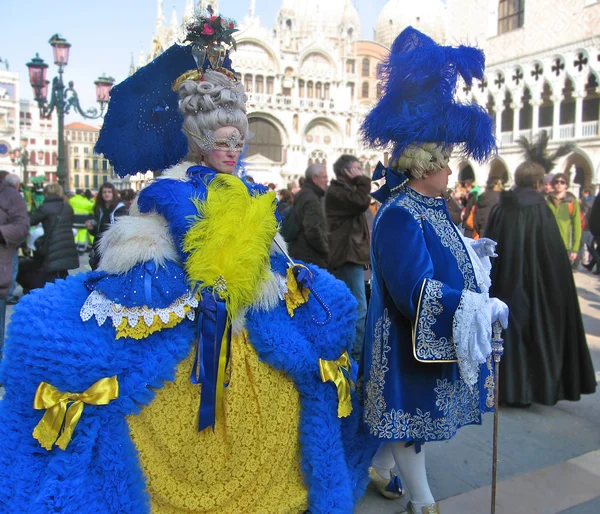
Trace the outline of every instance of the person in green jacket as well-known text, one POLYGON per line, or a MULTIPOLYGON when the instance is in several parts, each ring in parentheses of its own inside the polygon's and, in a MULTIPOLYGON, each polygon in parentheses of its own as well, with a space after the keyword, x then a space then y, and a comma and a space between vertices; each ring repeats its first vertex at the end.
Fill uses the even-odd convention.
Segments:
POLYGON ((568 183, 567 176, 563 173, 556 173, 552 179, 553 191, 547 197, 547 203, 554 215, 558 225, 560 233, 568 253, 571 264, 575 261, 579 250, 581 239, 582 230, 579 203, 574 195, 567 191, 568 183))
POLYGON ((94 202, 83 196, 83 190, 77 189, 75 195, 68 200, 74 212, 75 216, 74 221, 74 228, 77 228, 77 233, 75 237, 75 242, 79 251, 82 252, 86 250, 93 242, 92 236, 89 233, 85 225, 85 221, 89 219, 93 219, 94 202))

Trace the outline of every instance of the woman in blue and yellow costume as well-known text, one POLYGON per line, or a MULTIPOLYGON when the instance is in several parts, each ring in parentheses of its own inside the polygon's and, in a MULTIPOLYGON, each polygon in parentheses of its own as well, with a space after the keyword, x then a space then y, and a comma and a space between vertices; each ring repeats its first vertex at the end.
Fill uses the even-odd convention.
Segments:
POLYGON ((102 237, 100 270, 68 278, 34 293, 13 312, 0 378, 6 391, 0 406, 0 511, 26 513, 224 513, 351 513, 368 482, 368 464, 373 454, 359 433, 360 409, 354 402, 349 354, 357 307, 346 287, 323 270, 289 261, 278 233, 275 195, 234 175, 248 132, 243 85, 237 82, 222 45, 229 41, 235 24, 218 16, 199 17, 190 29, 190 45, 175 45, 115 88, 97 147, 122 175, 142 169, 169 168, 140 193, 129 217, 122 218, 102 237))
POLYGON ((374 221, 371 252, 373 268, 372 293, 368 314, 364 358, 364 419, 371 436, 382 444, 372 464, 375 484, 390 481, 390 470, 396 465, 411 496, 407 511, 413 514, 434 514, 440 512, 426 480, 424 442, 451 439, 461 426, 480 423, 482 413, 493 409, 494 397, 491 351, 492 323, 499 319, 506 326, 508 315, 507 305, 488 295, 490 263, 495 244, 489 240, 467 240, 452 222, 443 197, 451 172, 447 164, 452 151, 460 151, 467 157, 483 160, 494 150, 493 122, 480 106, 457 103, 454 97, 458 75, 470 86, 473 78, 483 78, 484 54, 475 48, 438 46, 431 38, 410 27, 397 36, 385 65, 385 94, 364 120, 362 132, 367 142, 378 147, 394 147, 390 168, 379 165, 372 179, 385 179, 385 185, 373 195, 383 203, 374 221))

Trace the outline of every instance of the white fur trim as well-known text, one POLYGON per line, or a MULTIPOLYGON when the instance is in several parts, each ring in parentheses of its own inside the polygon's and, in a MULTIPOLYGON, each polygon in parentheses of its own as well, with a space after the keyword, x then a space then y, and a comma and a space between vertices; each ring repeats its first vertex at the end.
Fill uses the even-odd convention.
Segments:
POLYGON ((163 171, 162 175, 157 179, 172 179, 184 181, 190 180, 189 179, 186 174, 187 170, 192 166, 197 164, 192 162, 187 161, 183 161, 163 171))
POLYGON ((132 215, 120 217, 103 235, 100 241, 100 248, 101 258, 99 270, 114 274, 124 274, 137 264, 153 260, 158 265, 162 265, 167 261, 179 262, 179 258, 172 239, 167 221, 160 215, 152 213, 140 215, 132 215))

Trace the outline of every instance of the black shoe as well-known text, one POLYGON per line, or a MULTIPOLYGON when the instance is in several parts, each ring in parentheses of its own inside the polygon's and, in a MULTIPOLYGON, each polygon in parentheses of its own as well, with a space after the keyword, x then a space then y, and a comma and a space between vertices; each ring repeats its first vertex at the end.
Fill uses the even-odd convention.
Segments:
POLYGON ((594 262, 596 261, 593 261, 587 264, 582 263, 580 264, 588 270, 588 271, 592 271, 596 263, 594 262))
POLYGON ((13 297, 9 297, 6 302, 8 306, 9 305, 15 305, 18 303, 19 299, 19 297, 15 296, 11 296, 13 297))

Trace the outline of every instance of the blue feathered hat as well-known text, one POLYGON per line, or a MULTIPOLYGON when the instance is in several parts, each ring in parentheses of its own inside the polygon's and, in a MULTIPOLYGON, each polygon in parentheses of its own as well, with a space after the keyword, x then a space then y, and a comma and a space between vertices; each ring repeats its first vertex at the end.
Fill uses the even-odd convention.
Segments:
POLYGON ((465 155, 479 161, 487 159, 496 149, 493 121, 484 108, 476 104, 463 104, 454 100, 458 76, 462 77, 467 84, 471 85, 473 78, 483 79, 484 55, 481 50, 466 46, 453 47, 437 45, 431 38, 409 26, 394 41, 388 58, 382 65, 384 95, 364 119, 361 129, 363 140, 372 147, 385 148, 393 147, 393 160, 397 159, 410 144, 439 143, 457 148, 465 155))
POLYGON ((236 49, 232 34, 237 30, 235 21, 213 15, 210 9, 210 18, 199 14, 187 28, 187 45, 174 45, 112 89, 110 102, 98 140, 95 146, 95 152, 107 158, 119 176, 133 175, 138 172, 159 171, 174 165, 186 156, 188 149, 187 140, 182 131, 183 116, 178 109, 178 96, 173 88, 174 82, 189 78, 199 80, 203 72, 210 68, 223 73, 235 81, 235 74, 229 54, 222 45, 226 44, 236 49), (212 59, 207 49, 219 48, 218 59, 212 59), (206 35, 205 24, 214 27, 211 35, 206 35))

